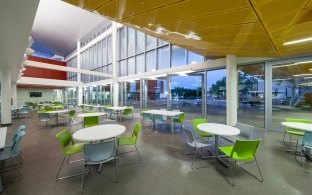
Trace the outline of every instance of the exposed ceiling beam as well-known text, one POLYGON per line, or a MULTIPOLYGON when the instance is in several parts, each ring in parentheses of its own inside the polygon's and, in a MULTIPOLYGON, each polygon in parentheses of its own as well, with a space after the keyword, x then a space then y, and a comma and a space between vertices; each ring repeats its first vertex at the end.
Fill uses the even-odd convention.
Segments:
POLYGON ((17 84, 28 85, 32 85, 49 86, 67 87, 82 87, 83 85, 83 83, 75 81, 60 80, 50 79, 35 78, 31 77, 21 77, 17 82, 17 84))

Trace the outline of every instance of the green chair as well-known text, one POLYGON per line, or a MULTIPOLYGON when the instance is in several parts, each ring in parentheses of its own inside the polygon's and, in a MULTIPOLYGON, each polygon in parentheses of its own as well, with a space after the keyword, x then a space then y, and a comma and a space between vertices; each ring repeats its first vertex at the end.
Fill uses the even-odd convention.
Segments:
POLYGON ((200 124, 204 123, 208 123, 208 120, 205 118, 197 118, 193 119, 193 125, 194 133, 199 136, 202 137, 208 137, 208 138, 213 136, 215 135, 206 132, 200 131, 197 126, 200 124))
POLYGON ((173 122, 175 123, 179 123, 181 127, 181 132, 182 130, 182 128, 185 117, 185 113, 181 113, 178 117, 179 118, 173 118, 173 122))
POLYGON ((47 112, 49 111, 53 111, 53 108, 49 106, 45 106, 44 110, 47 112))
MULTIPOLYGON (((59 174, 66 158, 68 157, 68 161, 70 157, 70 155, 79 153, 83 151, 84 143, 74 143, 72 136, 69 130, 65 129, 58 133, 57 133, 56 137, 60 144, 60 146, 64 156, 63 160, 56 176, 56 180, 57 178, 58 180, 76 176, 83 174, 81 173, 72 175, 61 177, 59 177, 59 174)), ((72 161, 75 162, 77 161, 72 161)))
POLYGON ((131 108, 128 108, 124 109, 124 110, 122 114, 122 116, 130 116, 131 114, 133 120, 133 109, 131 108))
POLYGON ((99 124, 99 120, 98 116, 91 116, 89 117, 84 117, 84 119, 83 124, 85 128, 88 127, 90 127, 95 126, 99 124))
POLYGON ((260 142, 260 140, 237 140, 234 144, 233 146, 224 146, 218 147, 220 151, 221 151, 228 157, 230 170, 232 177, 232 183, 230 180, 225 177, 224 177, 233 187, 235 184, 233 170, 231 162, 231 159, 234 160, 234 163, 237 164, 237 161, 245 162, 255 160, 261 178, 260 179, 249 172, 245 169, 240 166, 240 168, 261 182, 263 181, 262 173, 261 172, 255 156, 258 147, 260 142))
MULTIPOLYGON (((291 128, 287 127, 285 127, 285 129, 283 138, 283 142, 286 146, 285 141, 286 133, 290 134, 289 135, 289 148, 287 149, 291 149, 291 140, 295 140, 297 139, 292 139, 292 135, 295 136, 299 136, 303 137, 304 135, 304 131, 291 128)), ((290 118, 285 118, 285 122, 291 122, 306 123, 310 123, 310 121, 306 119, 290 118)))
POLYGON ((75 116, 76 112, 75 110, 70 110, 69 112, 69 116, 71 121, 74 121, 75 116))
MULTIPOLYGON (((126 146, 133 145, 135 148, 136 149, 131 151, 125 152, 125 153, 132 152, 136 151, 138 155, 139 159, 137 162, 131 163, 132 164, 136 163, 141 161, 141 157, 136 145, 137 143, 138 135, 141 128, 141 124, 137 123, 136 123, 134 127, 133 132, 131 136, 127 136, 119 137, 117 141, 118 147, 122 146, 126 146)), ((119 153, 119 154, 123 154, 123 153, 119 153)))

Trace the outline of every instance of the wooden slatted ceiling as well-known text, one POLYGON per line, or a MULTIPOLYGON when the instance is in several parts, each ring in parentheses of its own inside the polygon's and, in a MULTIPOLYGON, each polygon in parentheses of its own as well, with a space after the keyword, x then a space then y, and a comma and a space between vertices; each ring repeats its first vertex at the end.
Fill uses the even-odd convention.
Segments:
POLYGON ((67 2, 90 11, 95 11, 110 19, 132 27, 140 31, 162 39, 208 57, 222 57, 228 54, 233 54, 239 56, 252 56, 271 57, 300 55, 312 53, 312 42, 308 42, 295 45, 283 45, 284 42, 310 37, 312 37, 312 0, 200 0, 64 0, 67 2))

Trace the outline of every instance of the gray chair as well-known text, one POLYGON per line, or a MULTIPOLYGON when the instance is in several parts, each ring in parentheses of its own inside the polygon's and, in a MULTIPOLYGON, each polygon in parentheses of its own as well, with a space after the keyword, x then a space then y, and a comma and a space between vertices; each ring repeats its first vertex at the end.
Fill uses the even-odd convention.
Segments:
POLYGON ((164 130, 165 122, 165 121, 162 115, 159 115, 155 114, 154 116, 153 114, 153 119, 155 123, 158 122, 162 123, 163 127, 164 130))
POLYGON ((90 171, 89 165, 101 165, 108 162, 112 161, 116 161, 115 167, 116 175, 116 180, 109 179, 117 183, 118 181, 118 161, 117 150, 116 146, 115 139, 109 139, 104 142, 85 144, 84 147, 84 159, 83 170, 81 186, 81 190, 82 192, 87 181, 88 175, 90 171), (85 169, 86 165, 88 167, 88 171, 89 172, 85 173, 85 169), (84 179, 84 174, 87 174, 86 178, 84 179))
MULTIPOLYGON (((153 122, 153 118, 152 114, 148 113, 144 113, 143 111, 142 115, 143 119, 142 117, 142 125, 143 127, 143 123, 146 122, 149 124, 153 122)), ((149 126, 148 124, 147 126, 149 126)))
MULTIPOLYGON (((16 131, 16 132, 12 140, 12 141, 5 145, 5 148, 12 148, 13 145, 17 139, 21 131, 25 131, 26 126, 22 125, 20 125, 16 131)), ((22 151, 20 150, 18 155, 17 158, 20 162, 22 165, 23 160, 22 155, 22 151)))
POLYGON ((41 112, 41 114, 39 111, 38 115, 38 119, 37 124, 38 127, 39 122, 45 122, 46 124, 47 126, 48 124, 48 122, 51 121, 51 115, 48 113, 41 112))
POLYGON ((188 129, 183 125, 182 126, 182 132, 186 141, 187 145, 192 148, 196 150, 195 151, 192 164, 191 167, 193 169, 197 169, 206 167, 208 166, 200 167, 194 167, 194 162, 197 156, 197 154, 200 154, 203 158, 202 154, 203 152, 202 150, 203 148, 207 148, 207 150, 210 145, 211 147, 211 144, 204 143, 200 142, 197 140, 195 140, 194 136, 192 131, 188 129))
POLYGON ((29 113, 29 109, 26 107, 22 107, 22 108, 18 110, 17 115, 19 117, 23 116, 26 117, 27 117, 29 113))
POLYGON ((240 134, 239 135, 231 136, 221 136, 221 138, 229 142, 234 143, 238 140, 251 140, 253 137, 253 135, 255 128, 254 126, 249 125, 241 123, 236 123, 235 127, 239 129, 240 130, 240 134))

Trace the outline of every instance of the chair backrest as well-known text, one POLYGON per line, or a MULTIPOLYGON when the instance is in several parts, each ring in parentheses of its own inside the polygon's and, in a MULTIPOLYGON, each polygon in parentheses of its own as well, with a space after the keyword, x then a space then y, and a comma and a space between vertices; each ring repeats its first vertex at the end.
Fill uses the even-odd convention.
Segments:
MULTIPOLYGON (((310 123, 310 120, 305 119, 293 118, 285 118, 285 122, 291 122, 306 123, 310 123)), ((293 128, 287 127, 285 127, 287 131, 288 130, 293 130, 293 128)))
POLYGON ((20 125, 16 131, 16 132, 12 140, 13 140, 13 144, 14 142, 18 136, 19 132, 24 131, 26 127, 25 125, 20 125))
POLYGON ((60 144, 62 150, 64 154, 65 156, 66 154, 66 147, 70 145, 70 144, 74 144, 70 131, 66 129, 65 129, 60 132, 56 134, 56 137, 60 144))
POLYGON ((30 110, 26 107, 22 107, 19 111, 21 113, 28 113, 29 111, 30 110))
POLYGON ((92 116, 88 117, 84 117, 84 127, 90 127, 98 125, 99 121, 99 117, 97 116, 92 116))
POLYGON ((193 119, 193 127, 194 131, 198 131, 199 130, 197 126, 200 124, 204 123, 208 123, 208 120, 205 118, 197 118, 193 119))
POLYGON ((302 142, 303 145, 307 147, 312 148, 312 132, 310 131, 305 131, 302 142))
POLYGON ((117 155, 116 148, 115 139, 111 139, 104 142, 94 143, 89 143, 84 145, 84 159, 85 163, 90 164, 99 164, 102 162, 108 161, 114 157, 118 156, 117 155))
POLYGON ((50 114, 48 113, 43 112, 39 112, 37 113, 40 120, 45 119, 50 119, 50 114))
POLYGON ((17 155, 19 153, 20 149, 20 142, 23 136, 26 134, 25 131, 21 131, 19 132, 18 133, 16 139, 15 139, 11 148, 12 155, 17 155))
POLYGON ((75 116, 76 111, 74 110, 70 110, 69 112, 69 116, 72 118, 76 117, 75 116))
POLYGON ((134 143, 136 143, 140 129, 141 129, 141 124, 137 123, 136 123, 133 130, 132 137, 133 139, 134 137, 134 143))
POLYGON ((249 140, 253 138, 253 134, 255 129, 255 127, 253 126, 241 123, 236 123, 235 127, 239 129, 240 131, 240 132, 239 136, 245 138, 249 140))
POLYGON ((193 147, 195 146, 196 148, 195 138, 194 140, 193 132, 187 128, 183 125, 182 127, 182 131, 185 139, 188 145, 192 147, 193 147))
POLYGON ((183 122, 185 118, 185 113, 181 113, 178 117, 179 122, 183 122))
POLYGON ((123 115, 127 115, 132 114, 132 108, 126 108, 125 110, 124 108, 123 115))
POLYGON ((258 146, 260 142, 260 140, 237 140, 234 144, 230 157, 232 158, 234 154, 241 160, 249 160, 253 159, 257 150, 258 146))
POLYGON ((47 111, 52 111, 53 109, 53 108, 49 106, 45 106, 44 110, 47 111))
POLYGON ((143 119, 146 120, 152 120, 153 116, 152 118, 152 114, 148 113, 142 113, 143 119))
POLYGON ((163 116, 158 114, 155 114, 154 116, 154 120, 157 121, 163 121, 163 116))

